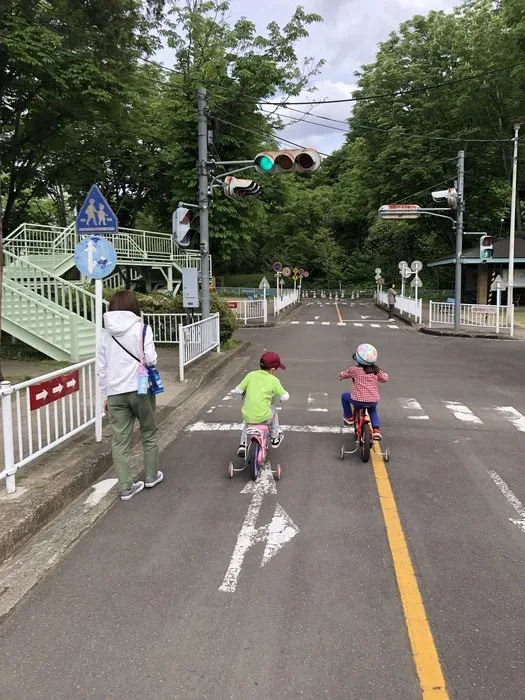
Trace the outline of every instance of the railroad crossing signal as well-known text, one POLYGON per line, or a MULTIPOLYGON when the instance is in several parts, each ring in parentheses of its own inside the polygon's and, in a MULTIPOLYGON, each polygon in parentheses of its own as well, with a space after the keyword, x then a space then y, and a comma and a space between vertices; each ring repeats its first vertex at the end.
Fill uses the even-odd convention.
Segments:
POLYGON ((267 151, 259 153, 254 159, 254 164, 257 170, 261 174, 298 173, 306 173, 315 171, 319 168, 321 161, 321 156, 315 149, 289 149, 281 151, 267 151))

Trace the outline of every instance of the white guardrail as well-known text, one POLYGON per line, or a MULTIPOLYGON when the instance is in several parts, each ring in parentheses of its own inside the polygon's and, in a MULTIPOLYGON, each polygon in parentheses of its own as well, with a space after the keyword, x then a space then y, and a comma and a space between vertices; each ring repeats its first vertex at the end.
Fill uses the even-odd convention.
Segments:
POLYGON ((266 298, 262 299, 252 300, 242 300, 229 302, 230 307, 238 319, 244 322, 245 326, 249 320, 262 319, 265 325, 267 322, 267 314, 268 302, 266 298))
MULTIPOLYGON (((498 333, 502 330, 509 330, 512 337, 514 330, 514 304, 510 307, 504 306, 472 304, 461 304, 461 316, 460 325, 473 327, 494 329, 498 333)), ((435 302, 429 301, 429 327, 431 328, 433 324, 454 325, 455 319, 455 304, 450 302, 435 302)))
POLYGON ((274 315, 278 315, 282 310, 295 303, 299 301, 299 291, 298 290, 294 291, 289 291, 285 292, 282 296, 279 295, 274 298, 274 315))
POLYGON ((2 434, 4 458, 4 469, 0 474, 0 478, 5 478, 7 494, 15 493, 16 488, 15 475, 19 469, 96 422, 95 393, 97 379, 95 371, 95 360, 94 358, 15 385, 7 381, 1 382, 0 387, 2 419, 2 434))
POLYGON ((180 381, 184 381, 184 368, 216 347, 220 354, 220 323, 219 314, 217 313, 189 325, 179 325, 179 375, 180 381))
MULTIPOLYGON (((406 297, 403 297, 398 295, 394 306, 401 314, 405 314, 413 317, 415 321, 421 323, 422 321, 422 300, 418 298, 418 300, 406 297)), ((378 296, 378 301, 383 305, 388 306, 388 294, 385 292, 380 292, 378 296)))
MULTIPOLYGON (((142 313, 143 322, 151 327, 155 343, 174 344, 179 344, 179 327, 187 325, 187 315, 182 313, 165 313, 142 313)), ((201 314, 193 314, 200 321, 201 314)))

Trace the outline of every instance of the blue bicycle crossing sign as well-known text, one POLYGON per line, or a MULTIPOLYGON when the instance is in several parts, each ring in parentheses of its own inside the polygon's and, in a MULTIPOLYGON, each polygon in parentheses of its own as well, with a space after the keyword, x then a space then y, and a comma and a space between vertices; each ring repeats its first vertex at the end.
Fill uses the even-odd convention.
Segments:
POLYGON ((76 219, 76 230, 78 235, 105 235, 118 233, 118 219, 96 184, 94 184, 90 189, 82 207, 79 212, 76 219))

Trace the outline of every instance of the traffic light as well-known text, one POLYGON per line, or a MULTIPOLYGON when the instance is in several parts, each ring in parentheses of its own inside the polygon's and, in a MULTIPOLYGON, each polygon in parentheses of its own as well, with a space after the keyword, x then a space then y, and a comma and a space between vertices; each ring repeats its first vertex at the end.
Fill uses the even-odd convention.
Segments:
POLYGON ((224 179, 223 188, 224 194, 228 197, 235 200, 241 200, 249 197, 261 195, 261 188, 257 183, 252 180, 239 179, 231 176, 229 176, 224 179))
POLYGON ((451 210, 457 210, 459 197, 457 190, 453 187, 446 190, 432 192, 432 196, 435 202, 445 202, 451 210))
POLYGON ((319 168, 321 161, 321 156, 315 149, 290 149, 281 151, 268 151, 260 153, 254 158, 254 164, 257 170, 260 174, 297 173, 302 173, 313 172, 319 168))
POLYGON ((493 256, 493 240, 491 236, 486 235, 480 238, 480 260, 490 260, 493 256))
POLYGON ((191 234, 190 229, 192 218, 192 212, 188 209, 184 207, 179 207, 173 212, 172 219, 172 235, 175 242, 180 246, 187 247, 190 243, 191 234))

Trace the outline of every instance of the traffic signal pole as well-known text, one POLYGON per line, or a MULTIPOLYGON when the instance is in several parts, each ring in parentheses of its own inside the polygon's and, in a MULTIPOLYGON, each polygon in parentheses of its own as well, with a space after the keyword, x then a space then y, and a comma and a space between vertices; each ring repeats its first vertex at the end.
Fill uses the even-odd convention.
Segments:
POLYGON ((507 306, 511 308, 513 301, 514 277, 515 239, 517 197, 517 184, 518 154, 520 123, 514 124, 514 148, 513 157, 511 211, 510 226, 509 245, 508 268, 507 301, 507 306))
POLYGON ((197 90, 198 96, 198 166, 199 196, 198 200, 199 210, 200 236, 201 266, 201 301, 202 319, 210 317, 210 263, 209 240, 209 220, 208 143, 207 104, 206 89, 201 87, 197 90))
POLYGON ((455 266, 455 303, 454 326, 455 331, 459 331, 461 324, 461 303, 462 281, 462 263, 461 259, 462 255, 463 236, 465 201, 464 185, 465 165, 465 155, 464 151, 459 151, 458 156, 458 182, 457 186, 458 198, 458 203, 456 225, 456 243, 455 266))

